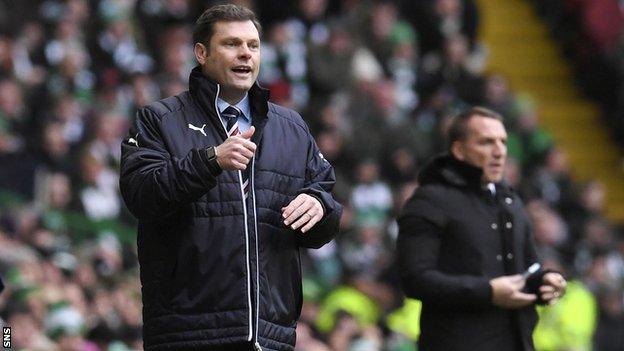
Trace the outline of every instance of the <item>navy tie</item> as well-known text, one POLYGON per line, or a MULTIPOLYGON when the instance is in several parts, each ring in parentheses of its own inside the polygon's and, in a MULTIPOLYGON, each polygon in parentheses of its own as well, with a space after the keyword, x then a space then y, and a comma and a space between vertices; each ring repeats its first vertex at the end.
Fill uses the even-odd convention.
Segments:
MULTIPOLYGON (((238 118, 243 115, 241 110, 233 106, 229 106, 221 112, 222 117, 226 118, 226 128, 228 137, 233 136, 239 135, 240 131, 238 125, 238 118)), ((244 194, 245 199, 249 198, 248 197, 249 187, 249 169, 250 163, 246 169, 242 171, 242 175, 244 194)))
POLYGON ((222 111, 221 115, 225 118, 226 122, 226 128, 228 136, 232 136, 240 134, 238 126, 238 118, 243 115, 241 111, 237 108, 233 106, 230 106, 222 111))

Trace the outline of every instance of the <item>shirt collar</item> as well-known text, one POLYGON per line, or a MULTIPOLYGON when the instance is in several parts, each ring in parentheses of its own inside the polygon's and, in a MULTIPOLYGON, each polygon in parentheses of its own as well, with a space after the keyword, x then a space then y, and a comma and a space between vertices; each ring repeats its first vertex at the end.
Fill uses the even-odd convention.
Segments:
MULTIPOLYGON (((243 116, 247 121, 251 121, 251 111, 248 92, 246 93, 244 97, 238 103, 233 106, 237 107, 243 114, 243 116)), ((217 101, 217 105, 220 112, 223 112, 226 108, 230 106, 230 104, 218 97, 217 101)))
POLYGON ((492 195, 496 195, 496 187, 494 183, 491 182, 487 184, 487 187, 492 194, 492 195))

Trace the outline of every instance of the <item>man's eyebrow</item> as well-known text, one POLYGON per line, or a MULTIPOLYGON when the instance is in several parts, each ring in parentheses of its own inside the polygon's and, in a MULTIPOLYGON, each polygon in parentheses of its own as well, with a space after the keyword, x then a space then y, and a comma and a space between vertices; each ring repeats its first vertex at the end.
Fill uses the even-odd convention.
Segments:
POLYGON ((236 36, 230 36, 222 38, 221 37, 221 41, 253 41, 260 42, 260 39, 253 37, 255 38, 243 38, 236 36))
POLYGON ((242 41, 242 39, 238 37, 234 36, 231 36, 227 37, 221 38, 221 41, 242 41))

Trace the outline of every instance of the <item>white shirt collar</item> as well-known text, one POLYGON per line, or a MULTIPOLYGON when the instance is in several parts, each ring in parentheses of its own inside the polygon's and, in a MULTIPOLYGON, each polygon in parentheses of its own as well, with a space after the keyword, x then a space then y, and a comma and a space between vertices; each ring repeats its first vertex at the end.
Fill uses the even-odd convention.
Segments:
POLYGON ((496 187, 494 183, 491 182, 487 184, 487 188, 489 189, 492 194, 492 195, 496 195, 496 187))

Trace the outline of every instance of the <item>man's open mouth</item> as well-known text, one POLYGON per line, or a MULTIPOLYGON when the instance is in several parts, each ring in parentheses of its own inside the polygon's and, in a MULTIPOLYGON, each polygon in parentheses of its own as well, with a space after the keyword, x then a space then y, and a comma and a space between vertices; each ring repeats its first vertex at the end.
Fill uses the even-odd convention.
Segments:
POLYGON ((252 72, 251 71, 251 67, 247 66, 237 66, 233 68, 232 67, 232 72, 233 71, 236 73, 244 74, 252 72))

